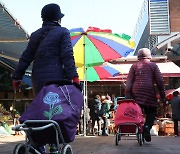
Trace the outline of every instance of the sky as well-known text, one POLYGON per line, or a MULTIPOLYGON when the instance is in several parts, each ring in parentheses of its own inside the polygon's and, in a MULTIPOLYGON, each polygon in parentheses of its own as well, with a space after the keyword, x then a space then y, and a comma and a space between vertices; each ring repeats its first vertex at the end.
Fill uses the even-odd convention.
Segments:
POLYGON ((101 29, 111 29, 115 33, 124 33, 132 36, 142 5, 145 0, 0 0, 1 3, 5 5, 5 6, 12 16, 16 19, 27 33, 30 34, 34 31, 42 26, 41 11, 42 7, 47 4, 52 3, 59 4, 62 13, 66 14, 62 19, 62 26, 69 29, 82 27, 85 31, 89 26, 97 27, 101 29))

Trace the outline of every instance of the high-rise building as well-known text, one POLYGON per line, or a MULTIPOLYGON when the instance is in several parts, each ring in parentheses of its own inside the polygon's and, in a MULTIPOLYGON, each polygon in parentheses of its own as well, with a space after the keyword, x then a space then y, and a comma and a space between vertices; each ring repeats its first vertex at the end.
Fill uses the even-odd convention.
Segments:
POLYGON ((177 64, 180 60, 180 11, 179 13, 180 7, 180 1, 178 0, 144 0, 144 4, 143 5, 135 28, 133 37, 137 45, 134 53, 135 55, 139 48, 146 47, 152 50, 153 54, 156 55, 167 55, 169 59, 174 60, 177 64))

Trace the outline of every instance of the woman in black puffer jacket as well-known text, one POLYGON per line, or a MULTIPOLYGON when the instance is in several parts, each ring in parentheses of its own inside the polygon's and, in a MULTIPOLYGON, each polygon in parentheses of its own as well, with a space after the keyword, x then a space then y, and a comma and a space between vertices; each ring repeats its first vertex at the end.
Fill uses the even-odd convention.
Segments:
POLYGON ((52 81, 56 81, 64 79, 72 80, 75 82, 79 83, 78 76, 75 65, 72 46, 68 29, 60 26, 61 18, 65 15, 61 13, 60 7, 56 4, 49 4, 44 6, 42 10, 41 15, 43 22, 42 28, 39 29, 31 34, 28 45, 26 49, 23 53, 19 61, 18 67, 13 74, 12 79, 13 77, 13 89, 17 89, 20 83, 19 81, 22 80, 24 74, 27 68, 33 60, 32 77, 33 87, 35 91, 35 96, 47 82, 52 81))
POLYGON ((146 119, 144 127, 144 132, 145 140, 149 142, 151 141, 150 130, 152 128, 156 114, 157 109, 158 105, 154 83, 156 83, 158 89, 162 100, 166 99, 165 98, 165 91, 163 78, 161 73, 158 67, 155 62, 150 62, 151 57, 151 53, 149 49, 145 48, 143 48, 138 51, 138 59, 139 61, 131 66, 127 79, 125 92, 126 98, 134 98, 137 104, 141 105, 140 106, 143 110, 146 116, 146 119))

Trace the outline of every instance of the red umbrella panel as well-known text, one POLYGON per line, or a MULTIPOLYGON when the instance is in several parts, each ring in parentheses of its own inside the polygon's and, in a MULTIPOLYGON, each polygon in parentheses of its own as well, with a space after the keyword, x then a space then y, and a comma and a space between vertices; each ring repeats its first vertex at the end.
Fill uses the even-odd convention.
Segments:
MULTIPOLYGON (((180 87, 176 89, 169 89, 165 90, 165 95, 167 101, 168 99, 168 101, 172 99, 173 97, 173 92, 178 91, 180 94, 180 87)), ((158 100, 160 97, 159 93, 157 96, 158 100)))
POLYGON ((165 91, 166 97, 167 100, 171 100, 173 97, 173 92, 178 91, 180 94, 180 88, 176 88, 178 89, 170 89, 165 91))

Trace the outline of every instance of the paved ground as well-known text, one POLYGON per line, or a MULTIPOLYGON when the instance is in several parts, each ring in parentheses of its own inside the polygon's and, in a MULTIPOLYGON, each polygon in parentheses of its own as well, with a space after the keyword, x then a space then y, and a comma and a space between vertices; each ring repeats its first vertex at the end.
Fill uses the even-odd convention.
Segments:
MULTIPOLYGON (((179 154, 180 152, 180 137, 173 137, 153 136, 152 138, 152 142, 150 143, 146 143, 142 146, 140 146, 137 142, 137 140, 121 140, 118 146, 115 145, 115 135, 105 137, 103 136, 90 137, 76 136, 75 140, 71 145, 73 149, 74 154, 131 154, 129 153, 138 154, 144 153, 146 154, 150 153, 159 154, 179 154)), ((0 137, 0 154, 11 154, 15 145, 20 142, 23 142, 24 138, 23 134, 19 136, 0 137)), ((129 139, 131 138, 126 138, 129 139)))

